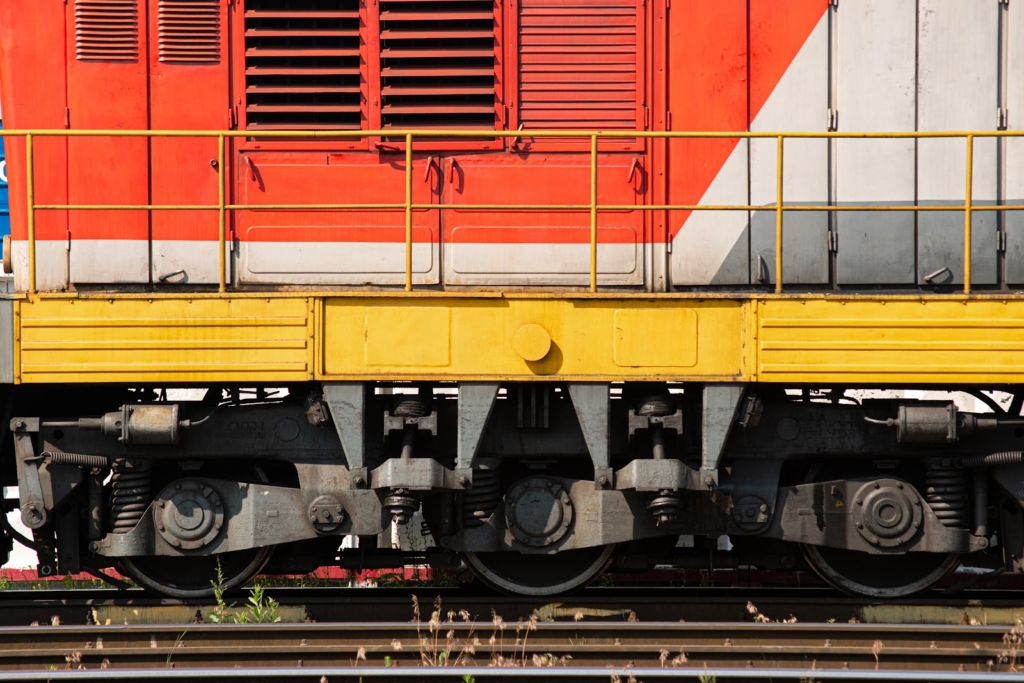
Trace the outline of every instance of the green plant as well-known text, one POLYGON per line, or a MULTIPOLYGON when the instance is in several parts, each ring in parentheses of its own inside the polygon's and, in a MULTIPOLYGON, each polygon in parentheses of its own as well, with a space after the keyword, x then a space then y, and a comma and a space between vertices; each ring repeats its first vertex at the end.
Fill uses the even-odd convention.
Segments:
POLYGON ((235 603, 228 604, 224 599, 223 571, 218 558, 216 572, 216 579, 211 581, 215 600, 217 604, 213 612, 208 614, 209 620, 213 623, 233 623, 237 624, 252 623, 276 623, 281 621, 279 614, 279 602, 266 595, 264 587, 258 584, 251 589, 244 611, 234 611, 235 603))
POLYGON ((697 675, 699 683, 717 683, 717 678, 716 674, 709 672, 706 664, 705 663, 703 673, 697 675))
POLYGON ((462 678, 461 679, 462 683, 475 683, 475 677, 469 674, 465 674, 460 677, 462 678))
POLYGON ((180 645, 188 631, 187 629, 179 634, 176 639, 174 644, 171 650, 168 654, 165 663, 166 668, 171 668, 171 662, 174 652, 180 645))
POLYGON ((246 611, 234 615, 235 623, 277 623, 282 620, 278 613, 279 607, 279 602, 265 595, 263 586, 256 584, 251 591, 247 601, 246 611))

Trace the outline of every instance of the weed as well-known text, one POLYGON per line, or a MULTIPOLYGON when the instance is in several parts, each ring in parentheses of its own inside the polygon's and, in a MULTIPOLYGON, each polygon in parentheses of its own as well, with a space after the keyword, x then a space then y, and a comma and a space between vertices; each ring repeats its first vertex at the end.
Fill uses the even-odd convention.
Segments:
MULTIPOLYGON (((442 601, 439 596, 435 599, 426 634, 421 631, 420 611, 418 598, 414 595, 412 599, 414 616, 420 649, 421 660, 425 666, 443 667, 448 666, 458 666, 475 654, 476 639, 474 639, 475 625, 471 622, 469 613, 464 610, 458 612, 464 623, 471 624, 466 638, 468 642, 460 646, 455 629, 449 628, 445 633, 443 643, 441 638, 442 616, 442 601)), ((454 621, 455 611, 448 611, 448 625, 454 621)), ((396 650, 401 648, 400 642, 396 650)))
POLYGON ((872 653, 876 661, 875 670, 878 670, 880 665, 880 654, 885 647, 884 643, 880 640, 875 640, 872 647, 872 653))
POLYGON ((699 683, 717 683, 717 675, 709 671, 705 663, 703 673, 697 675, 699 683))
POLYGON ((462 683, 475 683, 475 677, 469 674, 465 674, 460 677, 462 678, 461 679, 462 683))
POLYGON ((208 616, 210 621, 217 624, 226 623, 244 624, 249 623, 275 623, 280 622, 281 618, 278 613, 279 607, 279 602, 265 595, 263 586, 258 584, 251 589, 244 611, 235 610, 235 603, 228 604, 224 598, 224 578, 221 565, 218 558, 216 570, 216 579, 210 582, 213 589, 216 606, 208 616))
POLYGON ((171 668, 171 662, 174 652, 174 650, 181 646, 183 640, 189 629, 187 629, 178 635, 171 650, 168 654, 165 663, 165 668, 171 668))

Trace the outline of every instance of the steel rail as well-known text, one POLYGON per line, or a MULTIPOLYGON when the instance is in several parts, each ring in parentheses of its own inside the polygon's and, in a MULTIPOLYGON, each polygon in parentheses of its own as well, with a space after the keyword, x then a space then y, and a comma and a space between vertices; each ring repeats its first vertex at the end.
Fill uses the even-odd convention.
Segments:
POLYGON ((745 669, 657 668, 650 667, 619 669, 596 667, 536 668, 456 667, 325 667, 293 668, 276 667, 237 669, 180 669, 82 670, 15 672, 0 672, 0 681, 17 681, 47 683, 51 681, 159 681, 282 680, 321 683, 325 679, 331 683, 373 681, 441 680, 452 683, 469 680, 481 683, 492 681, 549 680, 572 682, 609 681, 612 674, 627 680, 630 674, 637 680, 699 681, 712 679, 719 683, 731 681, 891 681, 931 683, 985 683, 1020 682, 1020 673, 956 672, 938 672, 929 670, 883 671, 864 670, 824 671, 808 668, 775 669, 770 671, 745 669))
POLYGON ((219 292, 227 291, 227 212, 247 210, 403 210, 405 214, 405 292, 413 291, 413 212, 417 210, 548 211, 589 211, 589 291, 597 292, 598 256, 598 214, 603 211, 742 211, 773 210, 776 216, 775 236, 776 293, 783 293, 783 257, 784 213, 791 211, 962 211, 964 215, 964 295, 971 292, 972 213, 979 210, 994 211, 1024 210, 1024 205, 995 205, 976 208, 973 199, 973 173, 974 139, 1024 137, 1024 131, 934 131, 872 132, 628 131, 558 130, 518 131, 470 130, 314 131, 52 130, 11 129, 0 131, 0 138, 26 138, 26 189, 28 240, 28 294, 37 293, 36 210, 138 210, 153 211, 218 210, 219 292), (171 204, 39 204, 35 203, 34 143, 35 137, 76 137, 215 138, 218 144, 218 201, 217 205, 171 204), (784 204, 783 152, 785 139, 955 139, 966 139, 966 175, 963 205, 883 206, 784 204), (416 138, 529 138, 590 139, 590 203, 586 205, 547 205, 493 204, 471 205, 423 204, 413 202, 413 149, 416 138), (602 205, 598 201, 599 140, 624 138, 645 139, 775 139, 777 144, 776 202, 768 205, 704 205, 670 204, 602 205), (343 139, 405 136, 405 201, 401 204, 231 204, 227 202, 226 139, 343 139))
POLYGON ((744 668, 764 674, 779 669, 815 668, 817 672, 883 671, 888 674, 908 670, 998 672, 1020 657, 1003 640, 1010 627, 807 623, 803 624, 770 623, 578 622, 495 624, 444 621, 431 626, 427 623, 266 624, 170 626, 166 625, 0 628, 0 671, 38 669, 73 661, 89 668, 104 664, 108 669, 166 667, 171 660, 181 669, 209 667, 325 667, 345 663, 359 667, 386 666, 419 667, 424 661, 437 663, 440 652, 449 651, 449 662, 530 665, 536 660, 600 668, 634 666, 670 669, 674 658, 678 664, 716 669, 744 668))

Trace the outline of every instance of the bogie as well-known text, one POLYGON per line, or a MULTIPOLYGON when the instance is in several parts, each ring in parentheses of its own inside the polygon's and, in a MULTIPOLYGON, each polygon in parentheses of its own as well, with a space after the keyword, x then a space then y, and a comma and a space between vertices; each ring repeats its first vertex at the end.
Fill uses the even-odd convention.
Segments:
POLYGON ((874 399, 838 388, 795 390, 769 385, 454 384, 380 385, 357 383, 298 385, 279 392, 210 388, 202 400, 174 400, 167 391, 121 392, 123 403, 85 414, 72 402, 12 418, 8 457, 13 462, 23 522, 32 530, 44 564, 58 573, 119 567, 147 589, 181 598, 206 596, 218 564, 228 587, 239 586, 265 567, 275 571, 306 571, 325 565, 393 566, 413 560, 443 567, 468 566, 483 583, 505 592, 547 596, 581 588, 608 569, 639 571, 662 563, 682 567, 739 564, 779 569, 811 568, 837 589, 873 597, 902 597, 929 589, 962 563, 1019 571, 1023 535, 1018 471, 1024 467, 1013 415, 990 411, 962 412, 953 400, 874 399), (430 542, 418 547, 385 549, 376 539, 422 515, 430 542), (693 537, 698 547, 726 535, 734 542, 732 552, 681 548, 680 536, 693 537))

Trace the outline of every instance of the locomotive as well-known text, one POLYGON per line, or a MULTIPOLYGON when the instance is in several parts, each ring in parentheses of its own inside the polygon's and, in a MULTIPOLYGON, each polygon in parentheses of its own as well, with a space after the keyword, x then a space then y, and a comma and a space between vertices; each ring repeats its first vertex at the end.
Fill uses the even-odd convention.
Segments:
POLYGON ((4 534, 36 547, 47 572, 119 570, 150 591, 178 598, 207 597, 217 571, 228 590, 264 571, 309 571, 319 566, 394 566, 403 552, 376 547, 381 532, 421 514, 434 544, 416 555, 438 566, 464 566, 496 590, 540 597, 580 589, 613 567, 715 563, 714 539, 731 539, 731 562, 766 568, 811 568, 831 585, 853 594, 895 599, 929 590, 959 566, 1024 572, 1024 345, 1024 163, 1024 7, 996 0, 70 0, 65 3, 22 0, 0 3, 0 92, 5 110, 12 230, 3 258, 17 290, 0 301, 3 484, 18 486, 18 507, 32 540, 5 525, 4 534), (683 535, 696 538, 696 550, 676 547, 683 535))

